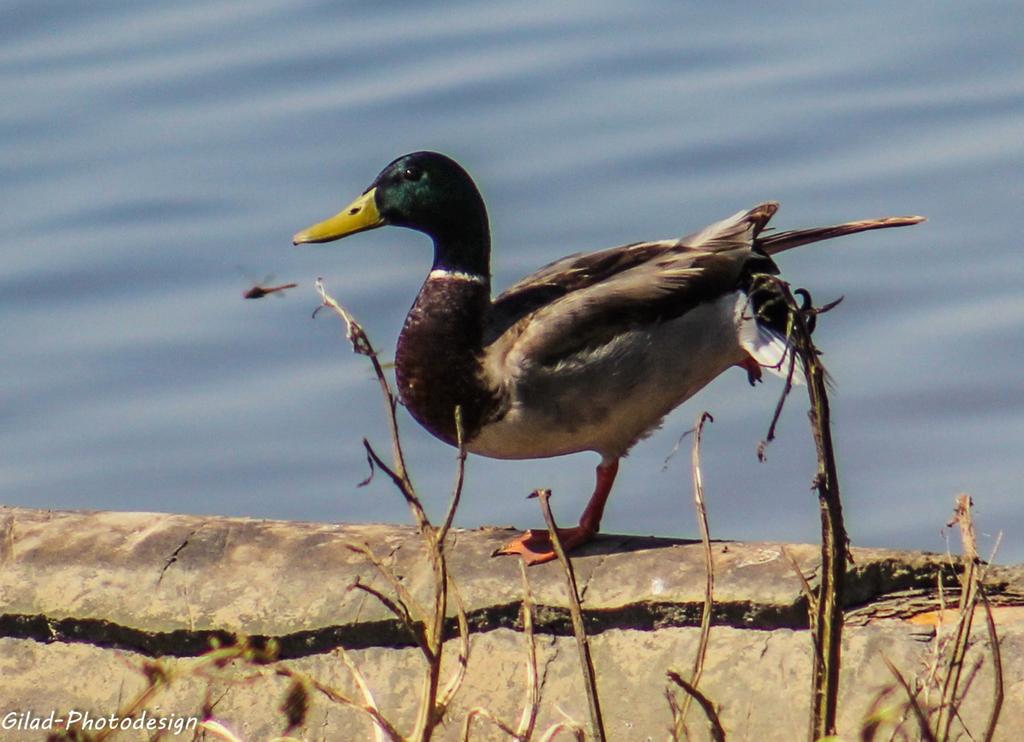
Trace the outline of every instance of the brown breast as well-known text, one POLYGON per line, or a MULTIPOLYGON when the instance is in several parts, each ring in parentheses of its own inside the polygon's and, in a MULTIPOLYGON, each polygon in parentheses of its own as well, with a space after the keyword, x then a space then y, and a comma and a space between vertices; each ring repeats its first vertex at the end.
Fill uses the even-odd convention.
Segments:
POLYGON ((452 276, 432 276, 424 284, 405 322, 396 350, 396 376, 400 397, 412 416, 432 434, 452 445, 456 445, 455 406, 461 406, 464 438, 470 440, 501 405, 498 391, 484 387, 480 374, 480 357, 484 319, 490 306, 489 284, 452 276))

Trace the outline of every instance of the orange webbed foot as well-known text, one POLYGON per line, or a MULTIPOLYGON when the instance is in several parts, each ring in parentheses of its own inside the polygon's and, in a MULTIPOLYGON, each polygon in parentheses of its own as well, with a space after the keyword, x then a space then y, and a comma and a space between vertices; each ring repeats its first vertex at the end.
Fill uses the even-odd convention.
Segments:
MULTIPOLYGON (((551 561, 557 559, 548 531, 531 529, 506 544, 495 551, 492 556, 511 555, 520 555, 527 566, 531 566, 551 561)), ((590 541, 595 535, 593 531, 578 526, 570 528, 559 528, 558 533, 564 549, 568 552, 590 541)))

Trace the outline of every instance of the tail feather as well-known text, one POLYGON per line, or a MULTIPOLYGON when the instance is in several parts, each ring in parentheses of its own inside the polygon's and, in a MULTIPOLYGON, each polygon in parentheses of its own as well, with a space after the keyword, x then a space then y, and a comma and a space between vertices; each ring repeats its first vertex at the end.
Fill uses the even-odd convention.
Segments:
POLYGON ((788 231, 756 238, 756 244, 766 254, 773 255, 805 244, 870 230, 914 225, 926 221, 924 216, 897 216, 856 221, 832 226, 788 231))

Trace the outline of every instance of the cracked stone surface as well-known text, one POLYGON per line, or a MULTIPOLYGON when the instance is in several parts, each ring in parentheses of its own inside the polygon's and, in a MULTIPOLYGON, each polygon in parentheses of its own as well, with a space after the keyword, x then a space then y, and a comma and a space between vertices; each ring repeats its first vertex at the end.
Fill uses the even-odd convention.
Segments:
MULTIPOLYGON (((0 507, 0 715, 16 709, 45 713, 76 708, 107 715, 144 687, 143 662, 158 655, 181 672, 149 707, 159 713, 198 714, 209 689, 216 714, 246 739, 266 739, 285 732, 280 707, 289 681, 274 674, 275 666, 236 666, 198 676, 190 671, 215 637, 228 642, 235 633, 278 640, 283 662, 345 692, 355 693, 351 675, 337 653, 347 648, 387 716, 406 732, 413 724, 423 662, 400 623, 370 595, 348 588, 357 580, 390 595, 389 584, 349 544, 367 545, 424 605, 432 602, 432 571, 418 534, 411 528, 387 525, 341 525, 146 513, 58 512, 0 507)), ((664 694, 666 669, 689 673, 698 639, 705 570, 699 542, 608 535, 574 558, 610 740, 664 739, 671 718, 664 694)), ((701 689, 718 704, 730 739, 787 740, 806 737, 811 645, 802 588, 780 544, 714 542, 716 609, 701 689)), ((952 587, 956 579, 945 555, 853 549, 844 650, 841 732, 853 739, 872 702, 892 681, 884 656, 911 678, 924 671, 933 653, 937 579, 952 587)), ((491 558, 492 551, 511 537, 506 529, 459 531, 450 551, 450 570, 465 603, 473 631, 468 672, 440 739, 457 739, 468 709, 482 705, 514 726, 526 695, 526 652, 519 614, 523 591, 515 558, 491 558)), ((528 570, 536 611, 538 670, 543 679, 539 729, 570 717, 583 724, 587 713, 560 566, 554 562, 528 570)), ((1002 646, 1006 696, 998 739, 1018 739, 1024 720, 1024 567, 991 567, 988 577, 1002 646)), ((374 739, 366 718, 314 694, 304 728, 292 733, 311 740, 374 739)), ((983 620, 977 622, 972 654, 981 664, 962 711, 976 732, 982 726, 991 700, 992 677, 983 620)), ((818 546, 788 545, 784 547, 814 585, 818 546)), ((503 739, 494 728, 478 718, 472 739, 503 739)), ((707 737, 696 707, 688 724, 695 740, 707 737)), ((41 739, 42 734, 2 731, 0 739, 41 739)))

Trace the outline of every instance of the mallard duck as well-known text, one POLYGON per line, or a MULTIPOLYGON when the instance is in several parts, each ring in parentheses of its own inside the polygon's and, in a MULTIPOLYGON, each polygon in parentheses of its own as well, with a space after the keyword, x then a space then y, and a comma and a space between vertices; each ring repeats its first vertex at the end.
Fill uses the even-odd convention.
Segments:
MULTIPOLYGON (((434 152, 414 152, 392 161, 360 196, 338 214, 295 234, 294 244, 327 242, 389 224, 421 231, 434 240, 434 262, 404 323, 397 345, 395 368, 399 396, 412 416, 433 435, 450 444, 456 444, 455 406, 461 406, 465 448, 471 453, 502 459, 532 459, 592 450, 600 455, 595 489, 578 525, 559 532, 567 548, 578 547, 596 535, 622 456, 660 425, 665 416, 729 367, 745 368, 752 383, 760 378, 762 367, 783 374, 787 349, 784 330, 759 316, 750 293, 753 276, 779 273, 772 255, 804 244, 861 231, 919 223, 921 217, 893 217, 852 222, 830 227, 767 234, 764 229, 779 206, 767 201, 682 238, 629 244, 556 260, 491 299, 489 223, 484 201, 469 174, 451 158, 434 152)), ((554 558, 546 531, 528 531, 498 552, 520 555, 532 565, 554 558)))

